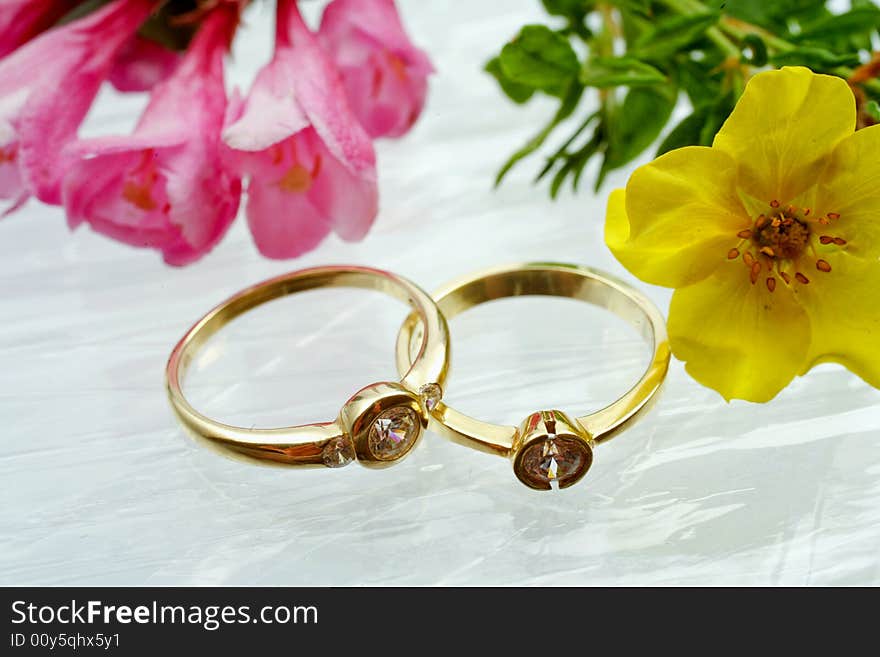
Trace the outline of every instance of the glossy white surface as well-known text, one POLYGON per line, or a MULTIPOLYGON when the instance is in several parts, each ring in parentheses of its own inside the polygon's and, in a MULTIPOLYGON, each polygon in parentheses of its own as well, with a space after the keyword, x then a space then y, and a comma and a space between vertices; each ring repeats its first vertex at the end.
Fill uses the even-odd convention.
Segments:
MULTIPOLYGON (((536 0, 418 1, 400 2, 411 32, 431 53, 437 66, 429 108, 410 137, 379 146, 383 210, 368 240, 352 246, 331 238, 317 251, 295 262, 271 262, 257 255, 241 219, 215 253, 186 270, 168 269, 153 252, 136 251, 83 230, 70 235, 59 210, 33 204, 0 224, 0 528, 0 584, 880 584, 880 394, 841 368, 826 366, 799 380, 770 405, 725 404, 717 394, 694 383, 675 362, 663 398, 649 418, 598 452, 593 469, 581 485, 558 494, 533 493, 516 482, 509 463, 428 437, 400 466, 377 472, 358 467, 307 472, 247 466, 207 452, 189 442, 175 424, 162 391, 163 364, 176 339, 209 307, 244 286, 287 270, 318 264, 351 262, 393 269, 429 289, 475 268, 516 260, 580 261, 633 280, 613 259, 601 240, 605 195, 629 173, 616 174, 600 196, 566 194, 554 204, 527 183, 537 163, 526 164, 496 193, 490 187, 497 166, 542 122, 549 109, 540 103, 517 109, 503 100, 479 66, 523 22, 542 18, 536 0)), ((188 389, 201 408, 229 420, 263 426, 331 417, 349 394, 369 382, 393 377, 393 340, 405 307, 378 295, 336 290, 292 297, 249 315, 219 335, 194 368, 188 389)), ((485 419, 517 423, 529 412, 546 407, 578 412, 607 402, 636 376, 646 351, 633 331, 601 311, 569 301, 521 298, 482 307, 452 322, 456 360, 446 399, 485 419), (544 313, 539 320, 525 320, 529 308, 544 313)), ((231 79, 244 85, 268 53, 268 9, 257 8, 238 45, 231 79)), ((144 98, 123 98, 107 91, 89 119, 88 134, 125 130, 133 124, 144 98)), ((647 289, 665 311, 669 291, 647 289)))

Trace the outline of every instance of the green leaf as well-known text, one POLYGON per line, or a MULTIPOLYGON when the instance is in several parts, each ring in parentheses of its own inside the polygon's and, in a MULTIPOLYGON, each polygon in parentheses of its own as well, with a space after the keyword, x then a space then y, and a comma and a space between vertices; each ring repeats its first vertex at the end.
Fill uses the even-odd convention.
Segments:
POLYGON ((658 157, 672 150, 688 146, 697 145, 701 144, 701 136, 708 114, 708 108, 702 108, 695 111, 680 122, 666 137, 658 148, 655 157, 658 157))
POLYGON ((533 95, 535 90, 531 87, 514 82, 505 76, 501 66, 499 57, 495 57, 485 64, 484 70, 494 77, 505 94, 514 102, 518 104, 522 104, 528 101, 533 95))
POLYGON ((675 71, 678 79, 678 83, 685 91, 694 107, 709 105, 715 101, 721 93, 721 83, 724 76, 722 72, 717 70, 713 72, 714 62, 700 62, 696 62, 688 58, 675 62, 679 65, 675 71))
POLYGON ((725 13, 741 20, 765 27, 772 28, 775 33, 779 32, 780 26, 784 26, 789 19, 802 17, 813 13, 818 9, 823 9, 827 0, 728 0, 721 4, 725 13))
POLYGON ((716 12, 688 15, 674 15, 663 19, 656 23, 653 29, 640 37, 634 45, 631 55, 640 59, 647 59, 651 60, 666 57, 679 51, 701 38, 707 29, 717 24, 720 15, 716 12))
POLYGON ((570 83, 578 74, 580 66, 576 55, 567 39, 543 25, 526 25, 514 40, 504 46, 500 55, 500 66, 506 78, 515 83, 542 90, 552 95, 562 96, 570 83))
POLYGON ((866 103, 865 107, 865 111, 875 122, 880 122, 880 103, 874 100, 871 100, 866 103))
POLYGON ((617 7, 618 9, 631 11, 645 15, 649 14, 651 9, 651 0, 609 0, 609 4, 617 7))
POLYGON ((801 65, 818 71, 822 71, 841 66, 856 66, 861 62, 858 53, 836 54, 826 49, 813 46, 800 46, 790 50, 772 55, 769 61, 775 66, 780 67, 790 65, 801 65))
POLYGON ((578 105, 584 89, 580 84, 572 84, 552 120, 536 135, 510 157, 497 174, 495 183, 496 187, 500 184, 506 175, 515 164, 540 148, 557 125, 569 117, 578 105))
POLYGON ((645 34, 651 31, 653 28, 651 21, 639 12, 634 10, 620 9, 621 23, 623 37, 627 44, 635 43, 645 34))
POLYGON ((536 177, 534 181, 536 183, 543 179, 546 175, 560 159, 569 158, 568 149, 581 134, 585 130, 598 118, 601 112, 597 111, 586 117, 581 124, 557 150, 554 154, 547 158, 546 164, 536 177))
POLYGON ((871 5, 869 6, 861 6, 839 15, 830 15, 823 19, 814 22, 807 26, 797 35, 793 39, 799 41, 808 41, 817 38, 823 42, 830 37, 841 36, 849 36, 855 33, 871 32, 880 28, 880 8, 871 5))
POLYGON ((656 68, 650 65, 631 57, 596 57, 587 61, 581 71, 580 80, 586 86, 601 88, 605 88, 625 85, 629 86, 648 85, 666 82, 666 76, 656 68))
POLYGON ((587 0, 542 0, 545 10, 552 15, 575 18, 583 17, 590 10, 593 3, 587 0))
POLYGON ((652 144, 660 134, 670 117, 677 100, 678 92, 668 84, 654 87, 637 87, 630 90, 619 108, 611 115, 607 117, 606 126, 608 141, 605 157, 596 187, 600 186, 609 171, 624 166, 652 144))
POLYGON ((759 36, 755 34, 748 34, 743 40, 743 45, 751 51, 750 57, 745 58, 748 63, 756 67, 762 67, 766 65, 768 61, 768 52, 767 47, 763 39, 759 36))
POLYGON ((719 97, 709 106, 705 121, 700 136, 699 145, 707 146, 711 146, 717 133, 721 128, 732 112, 736 103, 736 97, 732 89, 719 97))

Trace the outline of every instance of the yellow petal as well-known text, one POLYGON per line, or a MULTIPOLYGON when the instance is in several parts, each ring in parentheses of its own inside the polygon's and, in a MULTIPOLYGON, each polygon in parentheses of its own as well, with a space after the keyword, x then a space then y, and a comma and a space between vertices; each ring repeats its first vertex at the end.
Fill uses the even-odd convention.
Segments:
POLYGON ((877 292, 880 288, 880 261, 874 259, 864 260, 842 252, 838 257, 826 256, 832 267, 831 273, 814 272, 809 285, 798 287, 798 294, 811 322, 811 342, 803 373, 820 362, 839 362, 873 386, 880 388, 880 304, 877 300, 877 292))
POLYGON ((736 160, 740 167, 740 185, 751 195, 768 203, 775 199, 786 205, 816 182, 827 158, 840 141, 853 133, 856 125, 856 109, 854 95, 845 81, 835 76, 819 75, 804 67, 786 67, 780 70, 761 73, 750 80, 741 99, 715 138, 713 147, 724 151, 736 160))
POLYGON ((736 165, 726 154, 704 147, 687 147, 670 152, 633 172, 625 192, 617 189, 609 198, 605 235, 607 245, 626 268, 639 278, 647 282, 668 287, 686 286, 704 278, 725 262, 726 253, 738 243, 737 232, 750 226, 750 220, 736 193, 736 165))
POLYGON ((809 324, 805 313, 788 287, 778 280, 775 291, 771 293, 766 284, 766 269, 756 284, 751 284, 748 270, 741 261, 726 263, 711 277, 694 285, 677 290, 672 298, 668 326, 672 350, 676 357, 686 362, 686 369, 697 381, 716 390, 727 400, 736 398, 756 402, 768 402, 785 387, 801 369, 809 340, 809 324))
POLYGON ((847 252, 857 256, 875 258, 880 257, 880 125, 861 130, 843 140, 837 147, 822 178, 816 202, 817 207, 824 213, 832 212, 841 215, 824 232, 845 239, 847 252))

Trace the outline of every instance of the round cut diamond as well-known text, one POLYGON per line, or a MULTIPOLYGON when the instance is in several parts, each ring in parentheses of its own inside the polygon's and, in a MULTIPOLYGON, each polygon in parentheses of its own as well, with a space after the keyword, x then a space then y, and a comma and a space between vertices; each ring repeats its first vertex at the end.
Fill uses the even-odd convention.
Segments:
POLYGON ((369 448, 371 452, 377 459, 386 461, 395 460, 407 452, 411 447, 418 435, 420 428, 420 423, 418 415, 412 408, 401 406, 384 411, 375 419, 369 434, 369 448))
POLYGON ((550 435, 548 437, 531 444, 525 449, 521 457, 522 474, 528 479, 527 484, 534 488, 545 489, 566 488, 580 479, 586 472, 591 464, 592 458, 589 448, 576 439, 550 435))
POLYGON ((429 383, 420 387, 419 394, 424 404, 427 411, 434 411, 442 396, 442 391, 440 387, 437 383, 429 383))
POLYGON ((328 441, 325 445, 322 451, 322 459, 325 466, 332 468, 342 467, 347 465, 355 459, 355 453, 354 448, 350 440, 344 436, 339 436, 328 441))

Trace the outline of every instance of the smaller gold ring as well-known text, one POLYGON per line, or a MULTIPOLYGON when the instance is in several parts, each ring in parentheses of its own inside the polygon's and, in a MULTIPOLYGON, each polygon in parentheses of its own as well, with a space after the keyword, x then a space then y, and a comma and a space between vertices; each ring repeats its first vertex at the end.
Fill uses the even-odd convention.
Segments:
POLYGON ((276 465, 341 467, 355 459, 369 467, 384 467, 399 461, 413 449, 427 424, 426 395, 443 384, 448 371, 449 339, 447 323, 430 296, 409 280, 382 270, 351 266, 327 266, 298 271, 271 279, 244 290, 214 308, 191 328, 172 351, 166 370, 167 391, 171 405, 182 425, 194 438, 230 456, 276 465), (194 355, 209 337, 234 318, 264 303, 286 295, 321 287, 351 287, 381 291, 409 304, 420 323, 426 327, 411 366, 406 368, 397 382, 380 382, 364 387, 346 402, 334 421, 270 429, 251 429, 228 425, 209 418, 193 408, 183 395, 181 381, 194 355))
MULTIPOLYGON (((482 422, 457 411, 438 399, 432 399, 430 429, 464 446, 512 458, 515 475, 526 485, 537 490, 568 487, 580 480, 592 464, 594 447, 610 439, 629 426, 649 408, 655 400, 668 371, 670 351, 664 320, 656 306, 640 292, 607 274, 582 266, 552 263, 531 263, 498 267, 473 274, 447 285, 433 295, 441 311, 449 319, 472 307, 495 299, 525 295, 538 295, 574 298, 608 309, 637 328, 652 350, 651 360, 639 381, 622 397, 601 410, 574 418, 558 410, 540 411, 531 414, 517 427, 482 422)), ((423 331, 418 316, 410 315, 405 321, 398 336, 396 355, 399 372, 407 371, 415 355, 416 338, 423 331)))

